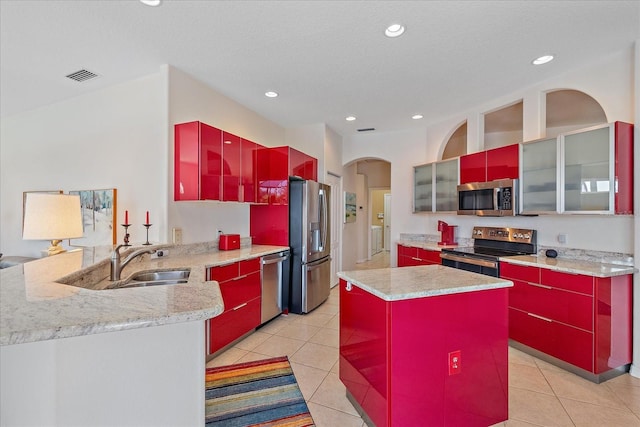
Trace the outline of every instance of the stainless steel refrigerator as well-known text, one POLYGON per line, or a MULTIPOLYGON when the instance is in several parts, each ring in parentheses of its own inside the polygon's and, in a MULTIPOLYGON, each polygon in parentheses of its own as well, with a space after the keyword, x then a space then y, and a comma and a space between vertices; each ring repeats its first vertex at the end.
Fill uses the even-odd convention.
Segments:
POLYGON ((330 263, 330 222, 329 214, 330 186, 313 181, 291 178, 289 189, 289 245, 291 249, 291 270, 289 311, 295 313, 308 313, 327 299, 329 295, 331 270, 330 263))

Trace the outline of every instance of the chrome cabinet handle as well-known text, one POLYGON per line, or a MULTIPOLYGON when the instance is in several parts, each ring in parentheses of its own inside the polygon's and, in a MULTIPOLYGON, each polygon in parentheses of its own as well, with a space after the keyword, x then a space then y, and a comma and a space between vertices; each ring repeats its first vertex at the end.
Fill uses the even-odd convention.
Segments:
POLYGON ((545 289, 551 290, 554 289, 550 286, 539 284, 529 282, 525 282, 528 284, 532 286, 533 286, 545 289))
POLYGON ((232 310, 234 310, 234 311, 239 309, 243 308, 243 307, 248 305, 248 302, 247 304, 246 302, 238 306, 233 308, 232 310))
POLYGON ((548 318, 531 313, 526 313, 530 316, 550 323, 554 321, 553 320, 548 318))

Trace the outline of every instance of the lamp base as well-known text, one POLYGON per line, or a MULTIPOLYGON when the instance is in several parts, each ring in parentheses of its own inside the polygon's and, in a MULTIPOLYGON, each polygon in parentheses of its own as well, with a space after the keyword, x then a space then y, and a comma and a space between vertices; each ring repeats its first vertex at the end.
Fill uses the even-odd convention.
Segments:
POLYGON ((59 244, 63 241, 61 240, 53 240, 51 241, 51 245, 48 249, 47 252, 48 256, 50 256, 62 253, 67 251, 59 244))

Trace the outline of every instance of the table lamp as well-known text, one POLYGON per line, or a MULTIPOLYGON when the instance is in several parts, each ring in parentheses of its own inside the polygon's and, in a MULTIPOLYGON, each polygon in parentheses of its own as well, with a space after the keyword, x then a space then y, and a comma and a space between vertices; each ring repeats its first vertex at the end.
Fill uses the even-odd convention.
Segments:
POLYGON ((80 199, 79 195, 71 195, 44 193, 34 193, 26 193, 23 229, 23 240, 51 240, 51 246, 48 250, 48 255, 55 255, 66 251, 60 244, 63 239, 78 238, 83 236, 82 211, 81 213, 80 199))

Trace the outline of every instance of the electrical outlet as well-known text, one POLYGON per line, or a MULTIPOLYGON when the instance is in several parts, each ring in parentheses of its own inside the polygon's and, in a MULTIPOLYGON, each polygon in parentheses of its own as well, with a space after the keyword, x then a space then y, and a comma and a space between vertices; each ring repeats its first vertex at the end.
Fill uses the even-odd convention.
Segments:
POLYGON ((182 234, 182 229, 180 228, 173 228, 172 231, 172 239, 174 244, 182 244, 183 239, 182 234))
POLYGON ((165 249, 161 249, 163 250, 158 250, 150 256, 151 259, 164 258, 168 256, 169 255, 169 251, 165 249))
POLYGON ((461 351, 457 350, 449 353, 448 356, 448 365, 449 375, 459 374, 461 371, 461 351))
POLYGON ((568 235, 565 233, 560 233, 559 235, 558 233, 557 239, 559 243, 566 244, 568 240, 568 235))

